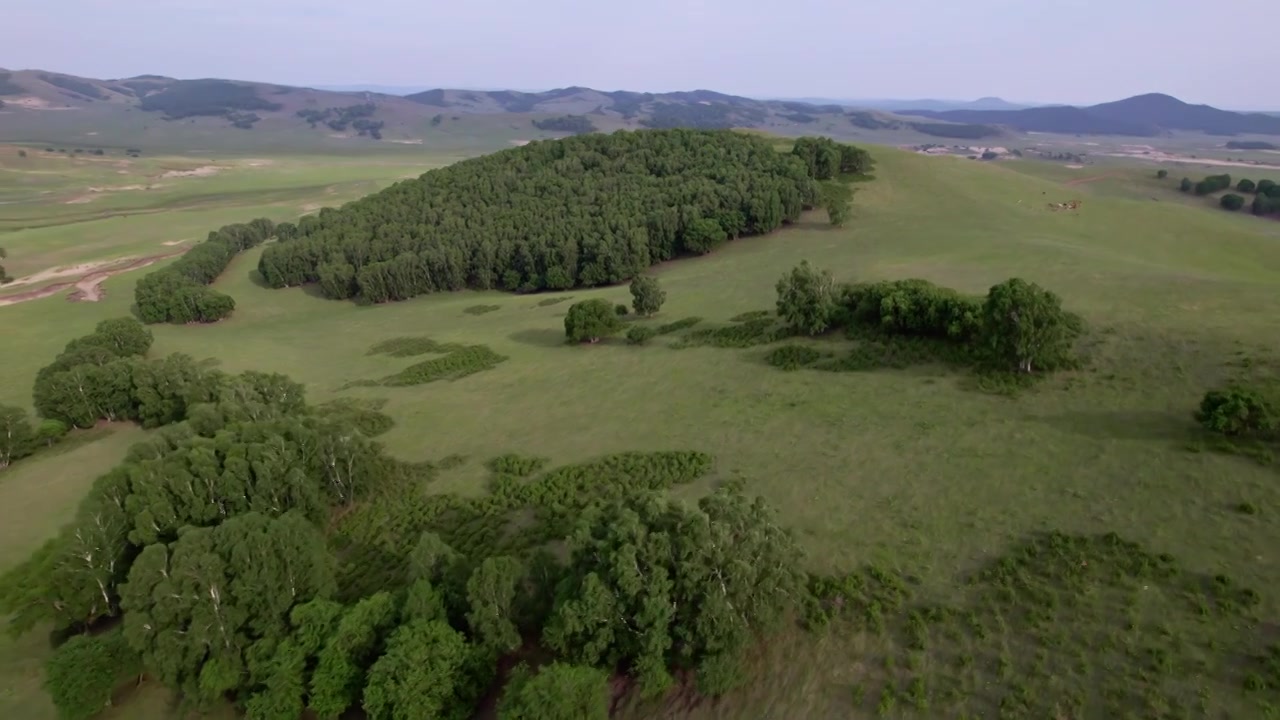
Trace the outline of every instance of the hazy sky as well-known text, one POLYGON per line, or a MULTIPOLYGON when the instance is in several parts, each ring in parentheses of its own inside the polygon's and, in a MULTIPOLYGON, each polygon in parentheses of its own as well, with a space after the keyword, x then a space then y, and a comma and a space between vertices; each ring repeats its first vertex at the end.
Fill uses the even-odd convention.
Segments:
POLYGON ((150 73, 186 78, 217 77, 306 85, 367 84, 532 89, 582 85, 607 90, 667 91, 702 88, 753 96, 961 98, 995 95, 1011 100, 1081 103, 1107 101, 1153 90, 1225 107, 1280 107, 1275 3, 1270 0, 960 0, 529 0, 7 0, 0 67, 45 69, 95 77, 121 77, 150 73))

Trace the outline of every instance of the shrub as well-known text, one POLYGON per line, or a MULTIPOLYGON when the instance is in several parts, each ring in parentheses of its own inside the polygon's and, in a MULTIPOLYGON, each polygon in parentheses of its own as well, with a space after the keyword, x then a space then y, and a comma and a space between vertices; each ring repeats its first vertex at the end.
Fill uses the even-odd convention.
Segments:
POLYGON ((1249 388, 1234 387, 1224 390, 1214 390, 1206 393, 1195 416, 1196 420, 1208 430, 1228 436, 1247 436, 1269 432, 1277 428, 1277 413, 1272 404, 1257 391, 1249 388))
POLYGON ((981 304, 978 299, 964 296, 952 289, 941 287, 921 278, 845 286, 842 292, 841 304, 852 321, 873 326, 894 334, 968 341, 975 337, 980 327, 981 304))
POLYGON ((43 419, 36 429, 35 434, 36 441, 46 447, 50 447, 64 437, 69 431, 69 426, 65 423, 59 420, 53 419, 43 419))
POLYGON ((1159 179, 1165 179, 1168 175, 1168 171, 1164 169, 1157 170, 1156 177, 1159 179))
POLYGON ((1220 199, 1220 206, 1224 209, 1230 211, 1238 211, 1245 205, 1245 199, 1240 195, 1232 193, 1224 194, 1220 199))
POLYGON ((122 631, 116 629, 100 635, 75 635, 53 652, 45 664, 45 686, 62 720, 89 720, 110 704, 112 691, 127 679, 142 672, 141 658, 129 646, 122 631))
POLYGON ((367 351, 368 355, 384 354, 394 357, 407 357, 432 353, 446 353, 461 350, 463 346, 453 343, 440 343, 426 337, 419 337, 409 336, 392 338, 375 344, 367 351))
POLYGON ((501 309, 499 305, 475 305, 464 308, 464 313, 472 315, 481 315, 496 311, 501 309))
POLYGON ((486 465, 490 471, 496 474, 510 475, 517 477, 528 477, 539 471, 547 464, 548 460, 541 457, 525 457, 512 453, 508 453, 491 459, 486 465))
POLYGON ((1193 185, 1192 181, 1188 178, 1184 177, 1180 182, 1179 190, 1183 192, 1189 192, 1193 189, 1193 185))
POLYGON ((641 325, 635 325, 628 329, 626 336, 628 343, 634 345, 645 345, 654 337, 659 333, 653 328, 641 325))
POLYGON ((566 338, 571 342, 586 342, 595 343, 600 339, 616 333, 621 330, 622 324, 617 315, 615 309, 608 301, 598 298, 574 303, 569 309, 564 321, 566 338))
POLYGON ((1231 187, 1231 176, 1228 174, 1220 174, 1218 175, 1210 175, 1195 185, 1194 189, 1195 195, 1208 195, 1231 187))
POLYGON ((743 348, 776 342, 792 335, 790 329, 778 325, 774 319, 766 317, 724 327, 696 330, 682 338, 679 347, 706 345, 724 348, 743 348))
POLYGON ((816 350, 809 347, 793 345, 787 345, 775 349, 766 355, 766 361, 769 365, 785 370, 795 370, 812 365, 821 358, 821 354, 816 350))
POLYGON ((659 326, 656 330, 657 335, 663 335, 672 333, 692 327, 702 321, 702 318, 695 316, 688 317, 659 326))
POLYGON ((1274 180, 1264 179, 1257 182, 1255 189, 1256 193, 1265 195, 1270 193, 1277 185, 1274 180))
POLYGON ((499 701, 497 716, 499 720, 607 720, 609 713, 608 705, 610 697, 607 674, 602 670, 556 662, 541 668, 534 675, 523 665, 516 668, 499 701))
POLYGON ((418 363, 408 367, 398 373, 383 378, 379 383, 386 386, 406 386, 423 384, 446 379, 454 380, 492 368, 507 360, 507 357, 494 352, 487 345, 474 345, 458 349, 442 357, 418 363))
POLYGON ((623 317, 627 316, 631 312, 627 305, 619 303, 615 305, 614 309, 615 313, 618 317, 623 317))
POLYGON ((1252 180, 1246 179, 1241 179, 1237 184, 1236 189, 1241 192, 1252 193, 1256 191, 1257 186, 1252 180))

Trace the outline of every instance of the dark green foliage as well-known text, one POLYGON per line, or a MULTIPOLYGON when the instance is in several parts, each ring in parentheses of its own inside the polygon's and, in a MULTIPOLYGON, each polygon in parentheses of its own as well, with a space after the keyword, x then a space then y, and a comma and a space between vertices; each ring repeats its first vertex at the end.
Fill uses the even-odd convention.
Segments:
POLYGON ((636 314, 643 317, 647 317, 657 313, 666 300, 666 292, 661 289, 658 279, 652 276, 638 275, 632 279, 629 289, 633 299, 632 305, 636 314))
POLYGON ((363 708, 371 720, 409 720, 462 719, 469 715, 475 698, 470 696, 466 673, 472 651, 467 645, 465 638, 443 621, 425 621, 419 620, 400 626, 389 638, 385 654, 378 658, 370 670, 363 695, 363 708))
POLYGON ((1280 187, 1275 181, 1268 179, 1264 179, 1257 182, 1256 187, 1256 193, 1263 195, 1269 195, 1274 192, 1275 188, 1280 187))
POLYGON ((407 357, 425 354, 434 354, 454 352, 463 348, 464 346, 452 343, 440 343, 426 337, 410 337, 393 338, 377 343, 368 350, 367 355, 385 354, 394 357, 407 357))
POLYGON ((821 358, 821 353, 810 347, 794 345, 786 345, 775 349, 766 355, 766 362, 770 365, 783 370, 795 370, 813 365, 821 358))
POLYGON ((556 290, 621 282, 651 265, 687 252, 703 252, 720 237, 708 232, 713 222, 725 236, 767 233, 794 219, 817 199, 817 187, 797 158, 777 153, 767 141, 738 133, 673 130, 582 135, 555 141, 538 142, 434 170, 336 210, 300 219, 297 238, 267 247, 257 269, 268 284, 275 288, 320 282, 322 266, 351 265, 355 280, 339 292, 375 303, 464 288, 522 291, 556 290))
POLYGON ((837 227, 842 226, 849 214, 854 190, 847 184, 836 180, 822 182, 820 194, 821 205, 827 210, 830 224, 837 227))
POLYGON ((607 674, 601 670, 555 662, 542 667, 532 674, 523 664, 514 670, 504 689, 498 704, 497 720, 608 720, 610 693, 607 674))
POLYGON ((1179 189, 1183 192, 1191 192, 1194 186, 1193 182, 1188 178, 1184 177, 1180 182, 1179 189))
POLYGON ((496 305, 475 305, 464 308, 464 313, 471 315, 481 315, 500 310, 502 306, 496 305))
POLYGON ((1206 393, 1195 415, 1197 422, 1210 431, 1229 436, 1252 437, 1267 436, 1280 426, 1280 415, 1271 401, 1256 389, 1245 387, 1231 387, 1224 390, 1213 390, 1206 393))
POLYGON ((778 317, 798 332, 816 336, 831 327, 837 307, 834 281, 830 272, 814 270, 806 260, 780 279, 776 284, 778 317))
POLYGON ((1249 179, 1240 179, 1237 184, 1236 189, 1241 192, 1246 193, 1255 193, 1257 186, 1255 182, 1249 179))
POLYGON ((507 475, 515 477, 527 477, 541 470, 548 462, 547 458, 537 457, 525 457, 514 454, 506 454, 491 459, 485 466, 496 475, 507 475))
POLYGON ((146 389, 148 385, 135 373, 141 365, 135 358, 146 353, 152 342, 152 333, 133 318, 119 318, 100 322, 93 333, 70 341, 52 363, 38 371, 33 391, 34 405, 42 417, 62 422, 70 426, 87 427, 99 420, 143 419, 142 409, 151 398, 146 389))
POLYGON ((521 637, 515 622, 515 603, 523 582, 525 571, 524 565, 517 559, 509 556, 484 558, 471 574, 466 583, 467 611, 466 620, 474 642, 495 654, 515 651, 521 644, 521 637))
POLYGON ((1157 179, 1164 179, 1168 177, 1168 171, 1164 169, 1159 169, 1156 174, 1157 179))
POLYGON ((758 310, 741 313, 730 318, 729 321, 737 323, 763 319, 769 317, 772 313, 768 310, 758 310))
POLYGON ((614 306, 614 311, 617 316, 621 318, 626 316, 630 314, 630 309, 626 304, 619 303, 614 306))
POLYGON ((321 718, 336 718, 359 700, 366 678, 366 673, 377 658, 386 637, 395 627, 399 618, 399 607, 393 595, 383 592, 364 598, 345 610, 337 621, 317 655, 315 667, 310 679, 309 708, 321 718))
POLYGON ((334 421, 346 427, 354 428, 366 437, 376 437, 390 430, 394 425, 394 420, 380 410, 386 401, 357 398, 339 398, 317 406, 315 411, 317 415, 334 421))
POLYGON ((181 324, 195 322, 214 322, 229 316, 234 309, 233 299, 207 287, 222 273, 237 254, 262 243, 273 234, 274 224, 269 219, 259 218, 245 224, 235 224, 222 227, 170 265, 143 277, 135 286, 135 305, 138 316, 146 323, 167 322, 181 324))
POLYGON ((654 337, 659 333, 653 328, 642 325, 633 325, 628 330, 626 336, 628 343, 634 345, 645 345, 654 337))
POLYGON ((169 119, 179 119, 194 116, 222 116, 235 111, 275 111, 281 109, 281 105, 260 98, 253 87, 224 80, 203 79, 176 81, 158 92, 151 93, 142 98, 139 105, 142 110, 161 112, 169 119))
POLYGON ((621 330, 622 325, 613 307, 608 301, 598 298, 574 303, 570 307, 564 321, 565 334, 568 341, 574 343, 590 342, 595 343, 600 339, 615 334, 621 330))
POLYGON ((308 108, 297 111, 294 115, 305 120, 313 129, 322 121, 331 129, 337 132, 344 132, 350 127, 357 131, 358 135, 381 139, 381 130, 384 126, 384 122, 371 119, 377 110, 377 106, 370 102, 341 107, 332 107, 321 110, 308 108))
POLYGON ((1231 187, 1231 177, 1228 173, 1208 176, 1194 185, 1194 193, 1197 195, 1208 195, 1231 187))
POLYGON ((855 146, 837 143, 829 138, 819 137, 807 137, 796 140, 792 153, 804 163, 811 177, 821 181, 834 179, 843 174, 864 175, 870 172, 873 164, 869 154, 864 150, 855 146))
POLYGON ((981 325, 981 299, 964 296, 951 289, 938 286, 924 279, 908 279, 846 286, 841 292, 840 304, 853 321, 875 327, 892 334, 932 338, 940 338, 966 342, 975 338, 981 325))
POLYGON ((424 361, 410 366, 399 372, 381 379, 378 384, 392 387, 424 384, 441 380, 455 380, 495 367, 509 358, 492 351, 487 345, 472 345, 455 350, 442 357, 424 361))
POLYGON ((57 648, 44 663, 45 674, 44 685, 58 711, 59 720, 90 720, 110 705, 112 693, 118 686, 142 673, 142 662, 138 654, 130 648, 122 632, 117 628, 107 632, 95 635, 75 635, 57 648))
MULTIPOLYGON (((1280 213, 1280 197, 1274 197, 1270 194, 1264 194, 1260 189, 1251 206, 1251 212, 1255 215, 1261 216, 1280 213)), ((1280 190, 1280 186, 1273 186, 1267 193, 1274 193, 1280 190)))
POLYGON ((1241 209, 1245 203, 1245 199, 1240 195, 1232 193, 1224 194, 1220 199, 1220 206, 1224 209, 1230 211, 1236 211, 1241 209))
POLYGON ((557 297, 551 297, 540 300, 537 304, 538 307, 550 307, 571 300, 573 296, 561 296, 557 297))
POLYGON ((564 132, 574 134, 592 133, 598 129, 587 116, 577 115, 566 115, 557 117, 531 121, 534 127, 545 131, 564 132))
POLYGON ((794 334, 791 329, 779 324, 775 318, 763 317, 719 328, 707 328, 692 331, 679 339, 674 347, 681 348, 700 346, 708 346, 726 348, 743 348, 772 343, 790 337, 794 334))
POLYGON ((654 331, 659 335, 669 334, 695 326, 702 321, 702 317, 692 316, 661 325, 654 331))

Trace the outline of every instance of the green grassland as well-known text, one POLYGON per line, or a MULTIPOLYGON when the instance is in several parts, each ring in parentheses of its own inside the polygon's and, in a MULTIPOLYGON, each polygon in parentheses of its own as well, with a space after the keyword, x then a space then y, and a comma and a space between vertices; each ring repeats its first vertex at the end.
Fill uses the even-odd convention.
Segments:
MULTIPOLYGON (((743 239, 707 257, 673 262, 654 269, 669 297, 654 325, 696 315, 699 327, 726 327, 735 315, 772 308, 777 277, 805 258, 844 281, 920 277, 973 294, 1014 275, 1056 291, 1088 324, 1085 365, 1012 397, 978 392, 968 379, 940 365, 862 372, 779 371, 764 362, 768 348, 681 347, 679 332, 635 348, 618 339, 578 348, 563 344, 564 304, 539 296, 464 292, 371 307, 319 299, 305 289, 267 290, 254 281, 258 249, 235 261, 215 286, 238 302, 234 317, 210 326, 156 326, 153 356, 176 352, 216 359, 222 369, 280 371, 305 384, 312 400, 351 396, 383 399, 397 426, 381 438, 394 455, 411 461, 462 457, 426 489, 430 492, 484 493, 487 459, 505 453, 547 457, 557 466, 624 451, 690 449, 714 455, 714 474, 676 492, 688 498, 733 477, 768 499, 808 552, 808 569, 835 574, 872 564, 906 579, 914 601, 947 604, 929 642, 899 641, 858 621, 836 621, 817 633, 786 632, 754 658, 761 679, 715 703, 671 704, 663 712, 700 718, 948 717, 945 690, 979 698, 985 683, 1004 682, 1040 697, 1090 692, 1099 675, 1131 682, 1124 650, 1147 647, 1133 630, 1155 623, 1177 641, 1155 649, 1175 657, 1176 700, 1246 717, 1241 684, 1220 684, 1212 657, 1196 671, 1177 663, 1213 644, 1205 636, 1240 629, 1226 610, 1206 621, 1178 604, 1196 574, 1223 574, 1260 593, 1259 616, 1280 618, 1280 489, 1275 468, 1226 455, 1193 451, 1192 411, 1204 391, 1241 370, 1273 362, 1280 245, 1275 223, 1180 202, 1152 202, 1140 169, 1117 179, 1124 191, 1093 185, 1066 187, 1050 164, 986 163, 878 149, 876 179, 860 186, 846 227, 829 229, 820 213, 769 237, 743 239), (1137 585, 1089 585, 1082 604, 1054 615, 1047 635, 1020 633, 1014 600, 993 601, 960 579, 1039 532, 1117 534, 1177 559, 1186 576, 1143 575, 1137 585), (368 353, 374 344, 404 335, 490 348, 507 360, 468 377, 407 387, 354 387, 349 383, 386 377, 422 359, 368 353), (1050 212, 1044 205, 1084 191, 1089 201, 1075 213, 1050 212), (1141 619, 1126 634, 1111 627, 1117 606, 1141 619), (995 624, 994 639, 956 624, 961 616, 995 624), (1061 649, 1061 662, 1037 656, 1040 642, 1061 649), (933 698, 935 715, 920 705, 921 693, 933 698), (1236 510, 1243 502, 1261 510, 1250 516, 1236 510)), ((64 452, 27 460, 0 476, 6 567, 54 532, 97 472, 109 466, 141 431, 122 429, 64 452)), ((106 300, 93 304, 45 300, 0 308, 7 350, 0 374, 0 402, 28 405, 32 377, 67 340, 128 309, 135 272, 108 280, 106 300)), ((44 644, 29 637, 0 647, 0 714, 37 720, 52 717, 35 679, 44 644)), ((380 180, 376 165, 295 170, 313 185, 334 184, 351 169, 350 193, 380 180)), ((1087 546, 1070 550, 1105 567, 1139 555, 1138 550, 1087 546)), ((261 203, 208 209, 206 228, 263 213, 261 203)), ((158 694, 150 691, 118 717, 167 717, 158 694)), ((626 287, 571 291, 555 296, 628 302, 626 287)), ((1078 589, 1068 568, 1046 580, 1039 565, 1025 564, 1010 572, 1078 589)), ((113 221, 153 243, 161 231, 140 216, 113 221)), ((207 191, 231 193, 258 168, 215 179, 207 191)), ((810 343, 824 352, 845 352, 849 342, 827 337, 810 343)), ((625 717, 657 717, 650 706, 622 710, 625 717)), ((12 247, 34 249, 45 242, 28 235, 12 247)), ((193 214, 176 236, 198 235, 193 214)), ((387 166, 384 182, 407 168, 387 166)), ((118 252, 139 252, 129 239, 118 252)))

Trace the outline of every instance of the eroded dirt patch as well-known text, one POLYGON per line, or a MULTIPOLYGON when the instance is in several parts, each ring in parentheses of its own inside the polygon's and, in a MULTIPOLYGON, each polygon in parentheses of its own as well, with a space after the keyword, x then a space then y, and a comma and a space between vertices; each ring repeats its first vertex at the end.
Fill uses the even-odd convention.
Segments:
POLYGON ((0 306, 12 305, 52 296, 68 289, 72 290, 67 299, 72 301, 97 302, 105 296, 101 284, 115 275, 143 268, 159 261, 182 254, 183 251, 139 258, 123 258, 95 263, 86 263, 66 268, 55 268, 18 279, 3 287, 8 288, 16 286, 34 284, 52 279, 79 275, 77 280, 54 283, 44 287, 10 295, 0 296, 0 306))

